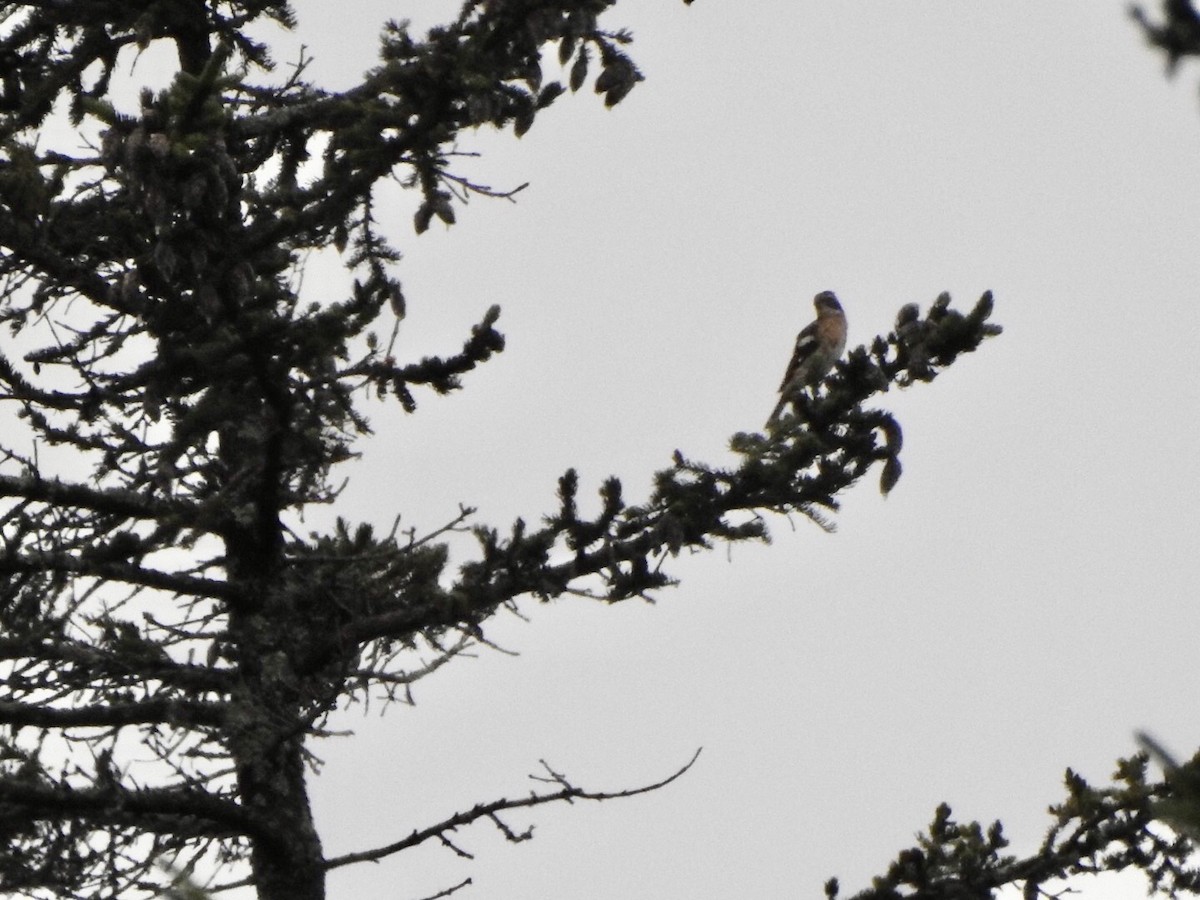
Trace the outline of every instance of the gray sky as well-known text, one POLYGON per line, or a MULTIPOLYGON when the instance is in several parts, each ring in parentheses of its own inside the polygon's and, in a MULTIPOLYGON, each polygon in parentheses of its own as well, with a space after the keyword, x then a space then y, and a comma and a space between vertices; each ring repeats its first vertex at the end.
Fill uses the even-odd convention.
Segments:
MULTIPOLYGON (((472 201, 454 228, 411 234, 411 199, 398 196, 386 224, 407 252, 400 272, 410 304, 397 355, 452 352, 491 303, 501 303, 509 348, 447 399, 421 395, 415 417, 381 405, 340 513, 378 524, 436 528, 468 502, 497 527, 552 510, 557 476, 574 465, 588 494, 615 473, 635 503, 674 450, 720 464, 732 433, 760 427, 814 292, 835 289, 848 310, 852 347, 889 330, 899 306, 950 291, 961 309, 992 288, 1005 333, 932 384, 882 398, 905 428, 904 477, 885 501, 873 476, 847 495, 832 536, 801 520, 772 522, 775 542, 676 561, 682 587, 612 608, 570 599, 498 620, 487 634, 519 657, 490 652, 454 663, 415 687, 417 706, 339 719, 358 736, 316 748, 328 764, 312 789, 329 855, 389 842, 478 802, 527 792, 541 757, 589 789, 620 789, 662 777, 705 747, 695 770, 665 790, 635 799, 506 816, 514 830, 536 825, 535 840, 512 847, 488 824, 458 834, 473 864, 436 845, 331 876, 330 897, 417 899, 472 876, 465 898, 819 898, 824 879, 838 874, 847 895, 867 885, 947 800, 960 820, 1003 818, 1017 853, 1040 841, 1066 765, 1101 783, 1142 727, 1183 755, 1200 743, 1195 652, 1200 491, 1195 473, 1200 205, 1200 111, 1193 68, 1171 83, 1118 2, 859 3, 627 0, 606 21, 631 28, 646 82, 612 112, 590 93, 563 97, 522 140, 488 131, 466 138, 463 172, 502 189, 531 181, 517 203, 472 201)), ((372 63, 380 21, 412 14, 422 28, 452 14, 455 2, 356 3, 352 17, 307 0, 296 35, 318 58, 312 74, 343 85, 372 63)), ((1135 882, 1085 890, 1084 898, 1137 894, 1135 882)), ((306 288, 321 291, 327 272, 314 264, 306 288)))

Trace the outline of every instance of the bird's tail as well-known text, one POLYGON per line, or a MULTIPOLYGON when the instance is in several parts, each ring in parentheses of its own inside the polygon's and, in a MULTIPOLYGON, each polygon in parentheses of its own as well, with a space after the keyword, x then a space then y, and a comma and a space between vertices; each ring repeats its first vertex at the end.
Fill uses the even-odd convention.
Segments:
POLYGON ((779 420, 783 412, 790 400, 785 394, 780 398, 774 409, 768 418, 764 426, 764 430, 779 420))

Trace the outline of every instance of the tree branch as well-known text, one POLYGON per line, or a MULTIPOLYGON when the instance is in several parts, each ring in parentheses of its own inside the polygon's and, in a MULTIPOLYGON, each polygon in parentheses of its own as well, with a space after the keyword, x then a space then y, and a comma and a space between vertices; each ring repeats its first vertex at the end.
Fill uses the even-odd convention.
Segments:
POLYGON ((85 485, 66 482, 58 478, 44 479, 30 476, 18 477, 0 475, 0 497, 12 497, 64 507, 73 507, 140 520, 163 520, 173 518, 186 509, 182 505, 153 500, 132 491, 110 488, 98 490, 85 485))
POLYGON ((109 703, 93 706, 62 708, 0 700, 0 724, 19 727, 28 726, 47 728, 108 727, 155 723, 174 725, 220 727, 226 720, 226 710, 224 705, 174 699, 153 699, 126 703, 109 703))
POLYGON ((269 834, 273 824, 256 822, 236 803, 205 791, 186 788, 128 789, 113 785, 84 788, 40 784, 18 776, 0 777, 0 804, 7 815, 20 815, 29 820, 64 820, 83 818, 91 822, 109 826, 130 826, 156 833, 204 835, 214 837, 261 835, 269 834))
POLYGON ((579 481, 572 469, 559 481, 560 508, 541 529, 531 530, 519 519, 506 540, 490 529, 477 528, 480 558, 461 567, 458 579, 447 590, 432 582, 410 596, 399 596, 392 609, 351 619, 330 642, 331 646, 356 646, 384 637, 398 638, 425 629, 452 626, 474 628, 498 606, 527 593, 547 600, 567 591, 584 578, 599 577, 607 587, 603 597, 612 603, 672 584, 661 563, 685 549, 706 549, 715 541, 765 540, 768 536, 760 512, 800 513, 823 523, 820 510, 838 508, 837 497, 877 463, 883 463, 881 487, 886 494, 899 479, 900 427, 887 412, 863 409, 863 403, 895 386, 931 381, 961 354, 972 351, 1001 328, 989 322, 993 301, 987 292, 968 314, 951 310, 949 295, 941 295, 922 319, 915 304, 901 308, 894 333, 854 350, 827 381, 827 391, 771 429, 770 435, 737 434, 731 446, 743 459, 736 469, 722 469, 687 460, 676 451, 674 465, 655 474, 655 488, 645 505, 629 506, 622 499, 620 482, 609 478, 600 490, 604 511, 593 521, 580 520, 574 503, 579 481))
POLYGON ((125 563, 90 562, 64 553, 16 553, 11 551, 0 555, 0 574, 58 572, 147 588, 159 589, 179 595, 231 600, 238 594, 230 584, 216 580, 162 571, 125 563))
POLYGON ((576 799, 599 801, 635 796, 662 788, 678 779, 694 765, 701 752, 699 748, 688 762, 669 776, 655 783, 636 788, 610 792, 592 792, 573 786, 560 776, 555 776, 553 780, 562 785, 561 790, 544 794, 533 793, 528 797, 514 800, 502 799, 478 805, 469 810, 458 813, 437 824, 413 833, 402 840, 370 850, 353 853, 327 860, 324 867, 328 870, 363 861, 375 861, 412 847, 483 818, 493 819, 497 813, 508 810, 533 807, 560 801, 571 802, 576 799))
POLYGON ((68 667, 80 667, 86 670, 88 679, 98 677, 147 679, 190 691, 226 693, 236 684, 234 672, 209 667, 176 662, 165 656, 155 659, 139 656, 132 658, 77 641, 62 639, 49 640, 34 635, 27 637, 0 637, 0 660, 36 659, 48 663, 59 678, 65 678, 68 667))

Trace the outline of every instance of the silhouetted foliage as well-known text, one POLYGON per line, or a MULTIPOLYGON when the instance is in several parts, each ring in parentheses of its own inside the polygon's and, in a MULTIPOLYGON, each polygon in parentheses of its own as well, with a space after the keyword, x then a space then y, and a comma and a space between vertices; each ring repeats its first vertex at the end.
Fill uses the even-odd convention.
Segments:
POLYGON ((452 148, 461 131, 486 125, 523 134, 555 100, 588 84, 612 107, 643 78, 626 51, 630 35, 598 22, 613 0, 469 0, 454 21, 419 38, 401 21, 383 27, 380 63, 340 93, 308 82, 303 60, 281 75, 249 28, 264 18, 292 27, 292 10, 279 0, 28 0, 0 9, 0 316, 10 335, 0 356, 0 397, 7 409, 0 445, 0 833, 0 891, 100 898, 187 892, 211 870, 255 886, 263 899, 317 900, 329 868, 387 856, 485 819, 515 842, 529 837, 500 820, 501 812, 563 800, 616 798, 667 783, 609 792, 582 789, 546 766, 540 793, 486 802, 376 847, 335 859, 325 857, 307 793, 309 749, 331 710, 369 695, 391 700, 481 636, 488 618, 523 595, 547 600, 568 591, 615 603, 673 583, 664 565, 681 550, 767 537, 762 512, 800 513, 818 520, 878 461, 885 493, 899 478, 900 425, 865 402, 892 386, 926 381, 995 332, 988 295, 964 315, 938 297, 926 315, 905 306, 893 333, 853 352, 810 403, 766 434, 736 435, 737 467, 716 468, 677 455, 644 501, 627 503, 615 478, 603 483, 599 516, 580 517, 573 471, 559 479, 559 506, 537 527, 518 522, 504 532, 474 523, 471 509, 428 533, 383 534, 342 520, 328 533, 297 534, 305 508, 338 500, 333 473, 368 430, 361 409, 367 398, 394 398, 411 413, 423 391, 446 393, 505 346, 493 306, 455 352, 416 360, 391 355, 407 302, 397 275, 395 237, 377 230, 373 204, 382 182, 396 178, 418 195, 414 231, 454 221, 464 195, 497 193, 454 172, 452 148), (178 68, 168 86, 123 103, 112 91, 140 50, 173 46, 178 68), (348 276, 344 295, 301 300, 298 275, 309 252, 340 253, 348 276), (451 572, 443 533, 472 527, 479 543, 476 556, 451 572), (555 53, 567 84, 545 73, 555 53))
POLYGON ((1200 16, 1190 0, 1161 0, 1162 17, 1160 22, 1154 22, 1138 4, 1130 7, 1130 14, 1138 22, 1151 45, 1160 49, 1166 54, 1168 75, 1174 73, 1181 59, 1191 56, 1200 56, 1200 16))
MULTIPOLYGON (((1192 863, 1194 851, 1189 840, 1176 835, 1154 820, 1162 797, 1170 795, 1170 784, 1146 781, 1146 753, 1118 762, 1114 786, 1097 789, 1070 768, 1065 774, 1066 800, 1049 808, 1052 822, 1039 848, 1023 857, 1002 853, 1010 845, 998 820, 986 829, 976 822, 963 825, 952 820, 949 805, 940 805, 927 832, 918 836, 917 846, 902 851, 883 876, 876 878, 871 888, 854 894, 852 900, 896 900, 915 897, 924 900, 987 900, 1003 887, 1019 887, 1026 900, 1059 896, 1068 890, 1065 879, 1135 869, 1145 873, 1150 888, 1169 896, 1200 893, 1200 872, 1192 863)), ((829 900, 839 897, 839 884, 834 878, 825 885, 829 900)))

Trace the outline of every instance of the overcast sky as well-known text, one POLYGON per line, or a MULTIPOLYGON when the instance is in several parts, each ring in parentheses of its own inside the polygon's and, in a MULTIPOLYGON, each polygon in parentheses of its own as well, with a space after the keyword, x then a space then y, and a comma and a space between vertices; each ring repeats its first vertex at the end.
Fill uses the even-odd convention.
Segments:
MULTIPOLYGON (((927 305, 945 289, 964 310, 991 288, 1004 334, 930 384, 881 398, 905 428, 904 477, 885 501, 873 476, 846 495, 832 536, 803 521, 772 521, 774 542, 676 561, 681 587, 610 608, 572 598, 497 619, 487 634, 519 657, 490 652, 454 663, 415 686, 416 706, 338 719, 357 735, 315 747, 327 764, 312 790, 329 856, 395 840, 477 802, 526 793, 541 758, 589 789, 621 789, 663 777, 704 747, 695 769, 668 789, 635 799, 507 815, 512 829, 536 825, 535 840, 514 847, 482 823, 455 836, 472 863, 437 845, 331 875, 330 898, 418 899, 473 876, 463 898, 819 898, 824 880, 838 874, 847 895, 867 885, 947 801, 960 820, 1003 818, 1017 853, 1041 841, 1067 765, 1102 783, 1141 727, 1184 756, 1200 743, 1196 654, 1200 492, 1196 470, 1200 264, 1200 106, 1195 68, 1170 81, 1117 0, 964 3, 625 0, 605 22, 634 29, 633 54, 648 79, 612 112, 590 93, 562 97, 522 140, 488 131, 464 137, 464 173, 502 189, 530 181, 518 203, 474 200, 453 228, 412 234, 411 199, 398 196, 385 224, 407 253, 399 271, 410 303, 397 357, 453 352, 491 303, 499 303, 509 348, 447 399, 421 394, 416 416, 382 404, 339 511, 351 519, 433 529, 468 502, 496 527, 553 510, 557 477, 574 465, 588 494, 615 473, 636 503, 674 451, 721 464, 733 432, 760 428, 814 293, 835 289, 849 314, 852 347, 888 330, 903 303, 927 305)), ((357 1, 351 14, 306 0, 291 47, 303 42, 317 58, 310 75, 344 87, 373 62, 380 22, 410 15, 421 30, 456 11, 446 0, 357 1)), ((343 283, 315 264, 305 287, 340 295, 343 283)), ((1136 882, 1084 890, 1083 898, 1137 895, 1136 882)))

